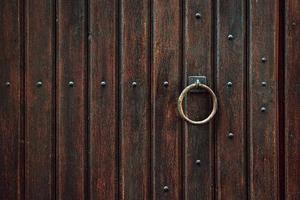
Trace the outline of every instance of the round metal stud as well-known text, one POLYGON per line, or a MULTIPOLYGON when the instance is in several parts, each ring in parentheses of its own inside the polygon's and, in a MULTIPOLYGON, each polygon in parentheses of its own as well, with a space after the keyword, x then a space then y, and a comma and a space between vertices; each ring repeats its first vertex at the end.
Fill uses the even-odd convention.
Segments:
POLYGON ((261 112, 265 112, 266 111, 266 107, 261 107, 261 112))
POLYGON ((268 84, 264 81, 260 83, 262 84, 261 85, 264 87, 268 84))
POLYGON ((196 166, 197 164, 198 166, 202 163, 201 162, 200 160, 196 160, 195 164, 196 162, 196 166))
POLYGON ((133 87, 136 87, 137 86, 137 82, 135 81, 133 81, 132 84, 133 87))
POLYGON ((292 22, 292 26, 296 26, 296 22, 292 22))
POLYGON ((228 35, 228 40, 233 40, 234 38, 235 37, 231 34, 228 35))
POLYGON ((163 192, 168 192, 169 190, 168 186, 164 186, 163 190, 165 191, 163 192))
POLYGON ((42 86, 42 82, 40 81, 39 80, 36 84, 37 87, 41 87, 42 86))
POLYGON ((227 81, 227 86, 230 87, 232 87, 233 83, 229 81, 228 83, 227 81))
POLYGON ((4 83, 6 84, 5 85, 8 87, 10 86, 10 82, 8 81, 4 83))
POLYGON ((71 87, 75 86, 74 85, 74 82, 73 81, 69 81, 68 85, 71 87))
POLYGON ((264 64, 267 60, 267 58, 266 57, 262 57, 261 60, 264 64))
POLYGON ((196 18, 199 19, 202 17, 201 13, 197 12, 195 15, 196 18))
POLYGON ((100 83, 102 87, 106 86, 106 82, 105 81, 101 81, 101 83, 100 83))
POLYGON ((234 134, 230 132, 228 135, 228 138, 232 139, 234 136, 234 134))
POLYGON ((168 87, 169 84, 168 81, 164 81, 163 85, 165 86, 163 87, 168 87))

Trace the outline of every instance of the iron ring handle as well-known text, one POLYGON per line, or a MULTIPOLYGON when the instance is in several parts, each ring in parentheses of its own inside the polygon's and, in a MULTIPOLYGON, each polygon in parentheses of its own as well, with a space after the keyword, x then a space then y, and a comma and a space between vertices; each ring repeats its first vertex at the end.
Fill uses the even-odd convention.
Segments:
POLYGON ((216 95, 215 94, 212 90, 211 88, 206 85, 199 83, 194 83, 190 85, 189 85, 183 90, 178 99, 177 105, 180 116, 188 122, 192 124, 199 125, 204 124, 208 122, 213 118, 217 111, 218 104, 216 95), (191 89, 195 89, 193 88, 199 88, 207 90, 212 98, 213 102, 213 108, 210 114, 206 119, 199 121, 195 121, 188 118, 184 113, 182 103, 184 98, 191 89))

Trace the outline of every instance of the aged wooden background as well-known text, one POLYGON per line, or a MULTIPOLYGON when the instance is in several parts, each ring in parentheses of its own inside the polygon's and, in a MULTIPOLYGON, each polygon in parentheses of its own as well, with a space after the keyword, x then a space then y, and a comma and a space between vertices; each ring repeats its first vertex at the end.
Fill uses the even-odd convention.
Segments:
MULTIPOLYGON (((0 200, 25 199, 100 199, 104 200, 123 199, 134 200, 151 199, 190 200, 208 199, 241 200, 245 199, 262 200, 286 199, 291 200, 300 199, 300 1, 296 0, 94 0, 0 0, 0 200), (219 110, 213 122, 203 126, 196 126, 185 123, 177 113, 176 102, 190 75, 205 75, 208 79, 208 84, 216 92, 219 102, 219 110)), ((210 111, 209 98, 204 94, 191 94, 186 104, 190 118, 204 118, 210 111)))

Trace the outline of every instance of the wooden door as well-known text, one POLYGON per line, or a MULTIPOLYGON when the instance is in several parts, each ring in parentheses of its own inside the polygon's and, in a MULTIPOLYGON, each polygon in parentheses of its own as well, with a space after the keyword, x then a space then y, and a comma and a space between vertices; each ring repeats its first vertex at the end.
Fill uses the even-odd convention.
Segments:
MULTIPOLYGON (((300 3, 296 0, 97 0, 0 0, 0 200, 24 199, 33 200, 62 199, 141 200, 146 199, 195 200, 205 199, 246 200, 300 199, 300 27, 300 3), (207 123, 198 125, 191 124, 182 118, 177 107, 178 98, 182 91, 191 84, 200 85, 191 76, 204 76, 208 87, 215 93, 218 103, 216 115, 207 123)), ((188 93, 183 101, 184 113, 189 119, 196 120, 204 119, 211 113, 213 106, 209 93, 199 88, 188 93)))

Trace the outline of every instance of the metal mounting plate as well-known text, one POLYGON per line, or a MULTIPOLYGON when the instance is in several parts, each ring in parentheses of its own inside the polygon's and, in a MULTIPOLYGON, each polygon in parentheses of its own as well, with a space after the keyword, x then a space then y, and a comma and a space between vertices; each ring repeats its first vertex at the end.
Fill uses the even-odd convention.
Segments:
MULTIPOLYGON (((206 76, 189 76, 188 79, 188 85, 193 84, 199 82, 202 84, 207 85, 207 80, 206 76)), ((191 90, 191 92, 203 92, 203 90, 199 89, 193 89, 195 90, 191 90)))

